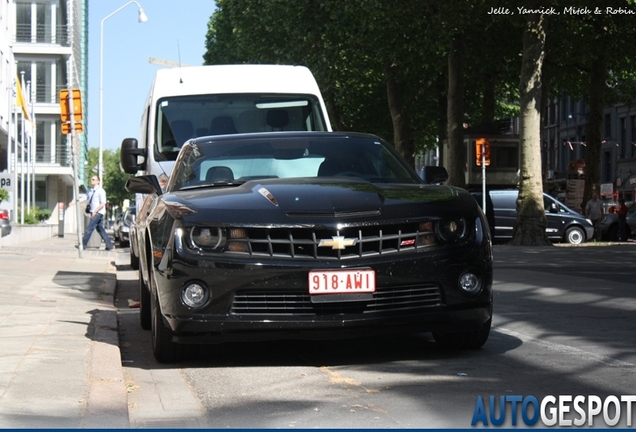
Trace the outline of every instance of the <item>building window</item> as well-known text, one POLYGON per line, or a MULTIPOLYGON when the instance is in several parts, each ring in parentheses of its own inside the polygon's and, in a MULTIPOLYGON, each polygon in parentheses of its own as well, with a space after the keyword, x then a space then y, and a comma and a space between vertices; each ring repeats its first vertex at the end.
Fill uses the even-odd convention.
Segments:
POLYGON ((612 170, 612 164, 613 162, 611 157, 611 153, 610 151, 606 151, 603 155, 603 161, 602 174, 603 182, 606 183, 612 182, 611 178, 612 170))
POLYGON ((630 156, 628 149, 626 145, 626 118, 622 116, 619 120, 620 129, 619 142, 619 148, 621 149, 621 153, 620 158, 624 159, 630 156))
POLYGON ((18 1, 16 4, 16 41, 26 43, 37 43, 56 44, 68 46, 68 31, 65 22, 65 11, 59 7, 64 6, 64 2, 32 2, 18 1))
POLYGON ((500 169, 512 169, 517 170, 519 167, 518 162, 519 156, 518 145, 515 143, 503 143, 500 142, 496 143, 491 143, 491 165, 500 169))
POLYGON ((611 115, 612 114, 608 113, 604 115, 604 138, 608 139, 611 138, 611 129, 612 131, 611 124, 611 115))
MULTIPOLYGON (((65 65, 63 61, 59 59, 52 59, 41 61, 18 61, 18 74, 24 71, 24 77, 25 85, 30 82, 32 88, 35 82, 35 103, 55 104, 59 103, 59 90, 64 88, 63 80, 66 75, 65 65), (33 76, 33 71, 35 71, 35 76, 33 76)), ((31 95, 27 95, 27 99, 30 100, 31 95)))
POLYGON ((633 158, 636 153, 636 115, 632 115, 630 118, 631 139, 630 142, 630 153, 633 158))

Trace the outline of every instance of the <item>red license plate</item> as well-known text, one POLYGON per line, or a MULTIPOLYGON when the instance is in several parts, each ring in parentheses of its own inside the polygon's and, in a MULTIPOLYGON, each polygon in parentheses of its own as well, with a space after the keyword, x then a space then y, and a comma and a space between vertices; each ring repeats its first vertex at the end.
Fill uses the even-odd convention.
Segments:
POLYGON ((371 269, 358 269, 354 270, 313 271, 308 274, 309 292, 312 295, 327 294, 347 294, 372 293, 376 291, 375 275, 375 271, 371 269))

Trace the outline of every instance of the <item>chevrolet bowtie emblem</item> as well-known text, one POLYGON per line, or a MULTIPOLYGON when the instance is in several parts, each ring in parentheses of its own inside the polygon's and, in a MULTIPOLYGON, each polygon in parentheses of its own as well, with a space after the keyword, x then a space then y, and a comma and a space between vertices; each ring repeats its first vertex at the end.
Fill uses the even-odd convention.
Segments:
POLYGON ((356 243, 356 239, 348 238, 341 236, 333 236, 331 240, 322 239, 319 243, 318 247, 332 247, 333 250, 339 249, 341 250, 346 248, 348 246, 354 246, 356 243))

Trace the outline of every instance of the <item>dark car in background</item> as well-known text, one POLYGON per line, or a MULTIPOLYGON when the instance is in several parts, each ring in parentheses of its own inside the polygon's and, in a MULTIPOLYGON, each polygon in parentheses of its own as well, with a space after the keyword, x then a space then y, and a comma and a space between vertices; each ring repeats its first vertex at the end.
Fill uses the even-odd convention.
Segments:
MULTIPOLYGON (((544 193, 543 196, 547 222, 546 233, 549 239, 554 242, 564 242, 572 244, 580 244, 593 238, 594 230, 592 223, 589 219, 566 206, 551 196, 544 193)), ((511 240, 517 217, 517 205, 518 189, 509 190, 488 190, 489 197, 492 203, 492 209, 486 209, 489 220, 494 216, 494 222, 495 228, 493 234, 494 239, 498 241, 511 240)), ((482 191, 471 191, 477 202, 482 206, 482 191)))
MULTIPOLYGON (((601 225, 602 239, 610 241, 619 241, 619 229, 617 208, 612 208, 612 211, 605 213, 601 225)), ((627 225, 626 227, 628 240, 636 231, 636 202, 626 203, 628 210, 626 220, 627 225)))
MULTIPOLYGON (((176 361, 188 352, 188 344, 284 339, 332 339, 430 332, 440 346, 457 349, 477 349, 486 342, 491 328, 493 267, 492 244, 483 214, 468 191, 448 186, 426 184, 389 144, 374 135, 328 132, 275 132, 195 138, 184 144, 164 191, 154 175, 130 177, 126 186, 127 191, 149 195, 134 225, 139 252, 140 326, 151 331, 153 353, 159 362, 176 361)), ((138 154, 122 147, 121 161, 124 172, 133 173, 139 168, 138 154)), ((436 176, 426 175, 430 182, 445 181, 447 173, 436 176)))
POLYGON ((10 222, 9 213, 7 210, 0 210, 0 237, 4 237, 9 235, 11 233, 12 227, 10 222))
POLYGON ((113 228, 113 234, 116 242, 117 240, 121 246, 129 245, 130 240, 130 236, 131 226, 134 222, 136 214, 136 209, 135 205, 131 205, 124 211, 119 214, 115 221, 113 228))

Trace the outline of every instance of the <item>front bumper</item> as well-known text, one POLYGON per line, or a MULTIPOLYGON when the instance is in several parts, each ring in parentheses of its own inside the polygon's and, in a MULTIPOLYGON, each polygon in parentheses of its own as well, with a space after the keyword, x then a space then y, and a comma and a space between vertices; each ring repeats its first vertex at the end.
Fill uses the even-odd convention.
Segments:
POLYGON ((492 256, 490 246, 485 244, 443 248, 415 254, 359 260, 354 263, 315 261, 306 262, 233 260, 224 257, 215 261, 174 253, 172 257, 165 257, 154 269, 157 292, 165 322, 173 332, 173 340, 182 343, 216 343, 232 341, 257 341, 279 339, 339 339, 374 334, 477 330, 488 323, 492 315, 492 256), (377 291, 370 297, 354 296, 346 301, 314 302, 308 292, 308 271, 312 269, 333 269, 370 268, 375 269, 377 291), (193 310, 183 305, 180 298, 181 288, 193 281, 205 284, 211 291, 211 300, 202 310, 193 310), (458 279, 467 270, 478 275, 482 283, 482 290, 476 295, 468 295, 460 290, 458 279))

